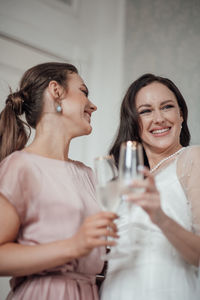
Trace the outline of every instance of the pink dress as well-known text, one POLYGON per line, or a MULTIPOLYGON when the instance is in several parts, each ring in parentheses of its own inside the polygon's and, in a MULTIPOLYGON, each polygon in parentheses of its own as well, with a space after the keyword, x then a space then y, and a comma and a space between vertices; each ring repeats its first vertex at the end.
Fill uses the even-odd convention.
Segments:
MULTIPOLYGON (((88 216, 96 213, 100 210, 95 198, 95 192, 93 174, 91 169, 87 167, 81 162, 71 161, 66 162, 48 158, 22 151, 17 151, 4 159, 0 166, 0 192, 14 205, 21 220, 21 225, 17 240, 18 243, 26 245, 35 245, 69 238, 77 232, 83 221, 88 216)), ((96 248, 88 255, 72 261, 54 269, 49 269, 39 274, 35 274, 27 277, 13 278, 11 281, 12 290, 7 299, 41 300, 87 300, 98 299, 97 288, 95 282, 95 274, 100 273, 103 267, 103 263, 100 258, 100 253, 102 249, 96 248)))

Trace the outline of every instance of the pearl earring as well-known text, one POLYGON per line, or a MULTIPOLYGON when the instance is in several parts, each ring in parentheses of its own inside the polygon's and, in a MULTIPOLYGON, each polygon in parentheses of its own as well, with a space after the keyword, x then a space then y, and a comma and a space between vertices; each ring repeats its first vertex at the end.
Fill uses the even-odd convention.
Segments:
POLYGON ((60 113, 62 112, 62 108, 60 104, 58 104, 56 108, 56 110, 59 114, 60 113))

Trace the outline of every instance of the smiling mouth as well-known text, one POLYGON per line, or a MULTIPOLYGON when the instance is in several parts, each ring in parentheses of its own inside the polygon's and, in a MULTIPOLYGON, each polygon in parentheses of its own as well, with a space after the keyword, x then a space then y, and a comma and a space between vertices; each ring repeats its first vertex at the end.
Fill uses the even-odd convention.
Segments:
POLYGON ((91 119, 91 117, 90 113, 86 112, 84 112, 84 114, 88 122, 90 123, 91 119))
POLYGON ((161 135, 165 133, 170 131, 171 127, 167 127, 169 128, 157 129, 158 130, 153 130, 150 132, 154 135, 161 135))

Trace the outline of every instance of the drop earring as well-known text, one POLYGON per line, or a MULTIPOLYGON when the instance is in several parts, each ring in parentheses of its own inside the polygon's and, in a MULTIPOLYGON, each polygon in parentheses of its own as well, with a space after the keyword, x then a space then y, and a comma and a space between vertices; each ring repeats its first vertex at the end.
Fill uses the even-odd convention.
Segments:
POLYGON ((57 103, 56 110, 59 114, 60 113, 62 112, 61 102, 59 93, 57 90, 57 95, 56 99, 55 99, 57 103))
POLYGON ((60 104, 58 104, 56 108, 56 110, 59 114, 60 113, 62 112, 62 108, 60 104))

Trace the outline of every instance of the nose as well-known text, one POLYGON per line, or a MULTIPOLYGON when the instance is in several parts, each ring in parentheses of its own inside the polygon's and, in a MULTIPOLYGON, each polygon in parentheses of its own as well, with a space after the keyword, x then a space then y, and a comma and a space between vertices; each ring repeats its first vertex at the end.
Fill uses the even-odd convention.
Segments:
POLYGON ((160 123, 163 123, 164 121, 164 117, 162 111, 158 110, 155 110, 154 112, 153 119, 154 123, 158 123, 156 124, 160 123))
POLYGON ((91 112, 93 112, 97 110, 97 106, 95 106, 89 99, 89 105, 91 112))

